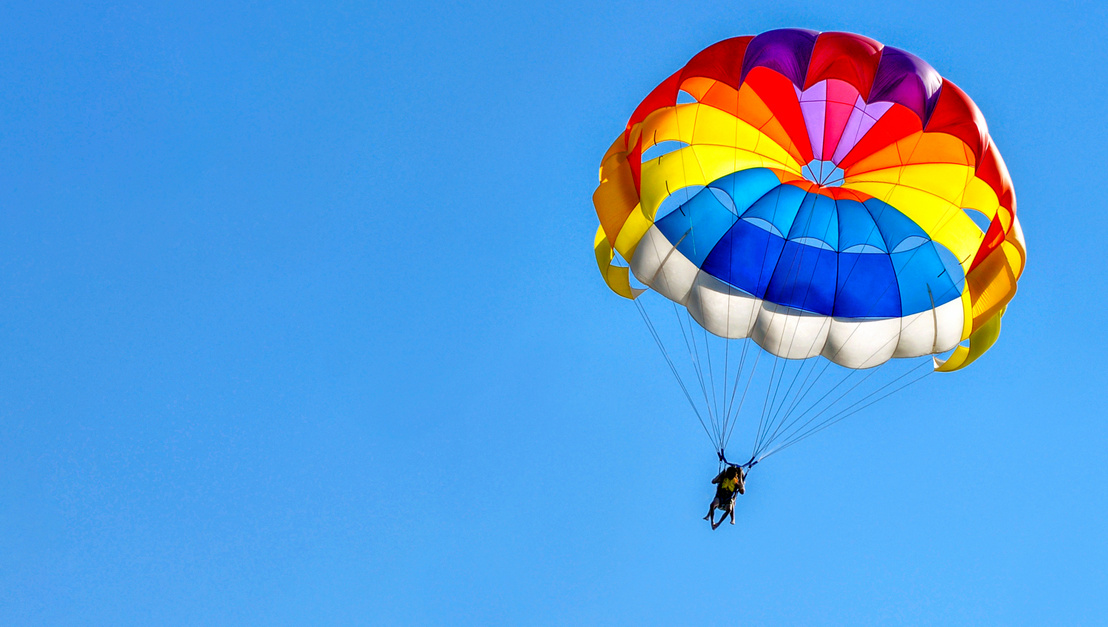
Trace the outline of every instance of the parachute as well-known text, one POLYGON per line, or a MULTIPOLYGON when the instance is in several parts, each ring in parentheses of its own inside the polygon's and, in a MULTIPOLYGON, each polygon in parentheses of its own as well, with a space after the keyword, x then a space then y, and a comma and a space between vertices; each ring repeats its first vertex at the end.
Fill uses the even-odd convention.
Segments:
POLYGON ((982 115, 968 95, 916 56, 856 34, 787 29, 722 41, 702 51, 645 97, 600 162, 600 183, 592 199, 600 223, 593 243, 600 272, 612 291, 634 301, 721 459, 738 423, 754 432, 750 466, 931 373, 956 371, 974 362, 998 340, 1001 320, 1026 262, 1026 247, 1016 212, 1012 181, 982 115), (761 406, 746 404, 758 421, 739 421, 752 388, 764 391, 761 406), (650 312, 640 296, 649 291, 666 320, 650 312), (674 352, 674 344, 689 354, 688 364, 674 352), (903 362, 911 367, 874 377, 903 362))

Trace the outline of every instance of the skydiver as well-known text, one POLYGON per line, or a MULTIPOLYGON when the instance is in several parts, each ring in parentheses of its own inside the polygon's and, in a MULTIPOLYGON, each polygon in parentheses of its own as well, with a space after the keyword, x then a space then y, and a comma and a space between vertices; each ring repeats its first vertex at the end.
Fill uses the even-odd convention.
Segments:
POLYGON ((717 485, 715 497, 711 503, 709 513, 703 518, 710 522, 713 530, 717 528, 728 514, 730 515, 730 524, 735 525, 735 515, 734 510, 736 494, 745 494, 745 471, 738 466, 730 465, 713 479, 712 483, 717 485), (721 510, 722 514, 718 522, 714 521, 714 512, 717 508, 721 510))

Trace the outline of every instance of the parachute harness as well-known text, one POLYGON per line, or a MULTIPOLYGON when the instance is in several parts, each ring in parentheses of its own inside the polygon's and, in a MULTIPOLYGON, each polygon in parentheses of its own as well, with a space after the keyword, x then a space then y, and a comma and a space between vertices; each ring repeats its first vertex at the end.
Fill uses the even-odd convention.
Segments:
POLYGON ((718 450, 717 454, 720 464, 720 471, 725 466, 730 467, 734 467, 742 469, 750 469, 760 461, 754 458, 753 458, 742 464, 735 464, 728 461, 723 450, 718 450))

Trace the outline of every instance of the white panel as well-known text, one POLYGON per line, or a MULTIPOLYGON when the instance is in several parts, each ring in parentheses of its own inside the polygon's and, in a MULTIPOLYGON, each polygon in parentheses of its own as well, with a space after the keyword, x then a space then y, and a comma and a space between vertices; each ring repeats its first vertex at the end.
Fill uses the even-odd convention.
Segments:
POLYGON ((901 318, 901 333, 893 357, 897 358, 916 357, 930 354, 934 352, 935 336, 935 315, 932 309, 901 318))
POLYGON ((902 327, 901 336, 894 357, 914 357, 951 350, 960 342, 963 326, 963 310, 961 300, 957 299, 933 309, 902 318, 902 327))
POLYGON ((761 300, 740 291, 720 281, 706 272, 700 271, 691 291, 687 305, 692 316, 699 324, 712 333, 722 337, 736 339, 748 337, 761 307, 761 300))
POLYGON ((962 301, 958 298, 936 308, 935 313, 937 320, 937 335, 933 352, 938 353, 954 349, 961 340, 964 322, 964 313, 962 301))
POLYGON ((679 251, 671 245, 669 241, 653 224, 642 238, 629 264, 636 278, 667 298, 684 305, 699 269, 679 251))
MULTIPOLYGON (((734 288, 704 272, 697 271, 691 288, 687 290, 686 304, 693 318, 708 331, 718 336, 736 339, 750 337, 768 352, 787 359, 803 359, 821 355, 845 367, 866 368, 880 365, 892 358, 916 357, 951 350, 960 342, 963 324, 962 301, 955 300, 936 308, 901 318, 857 321, 849 318, 831 318, 763 301, 734 288)), ((652 287, 673 300, 672 293, 684 290, 691 263, 671 247, 659 232, 649 240, 645 237, 632 263, 636 276, 645 283, 651 271, 656 274, 652 287), (664 249, 658 244, 659 238, 664 244, 664 249)))
POLYGON ((663 261, 673 248, 671 244, 659 233, 655 227, 651 226, 640 240, 629 264, 632 272, 639 281, 649 286, 661 267, 663 261))
POLYGON ((751 335, 758 344, 768 351, 780 357, 791 359, 802 359, 819 355, 826 341, 831 318, 763 301, 762 307, 751 335))
POLYGON ((824 356, 838 364, 852 368, 866 368, 882 364, 891 358, 897 346, 901 327, 901 318, 858 321, 847 318, 835 318, 832 323, 827 342, 822 352, 824 356))

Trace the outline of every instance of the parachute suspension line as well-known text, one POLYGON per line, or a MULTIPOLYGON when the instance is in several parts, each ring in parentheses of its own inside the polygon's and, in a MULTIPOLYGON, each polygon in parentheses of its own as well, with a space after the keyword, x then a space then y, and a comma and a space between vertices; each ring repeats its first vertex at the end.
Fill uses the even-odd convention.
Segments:
MULTIPOLYGON (((878 371, 875 369, 870 369, 865 376, 851 387, 844 393, 831 401, 828 405, 818 412, 798 428, 803 429, 820 416, 825 413, 859 386, 863 384, 878 371)), ((854 370, 845 377, 838 383, 825 395, 785 427, 786 432, 798 421, 817 407, 822 400, 832 391, 837 388, 851 378, 858 371, 854 370)), ((760 444, 758 451, 759 454, 767 448, 777 437, 777 432, 767 440, 760 444)))
MULTIPOLYGON (((792 393, 801 372, 807 366, 808 370, 800 389, 803 389, 811 375, 816 370, 814 359, 809 359, 801 363, 797 368, 791 381, 782 398, 782 402, 773 415, 772 421, 776 422, 780 419, 782 423, 786 420, 797 403, 797 398, 801 396, 800 391, 793 397, 792 393), (789 398, 793 399, 789 404, 789 410, 784 413, 784 417, 781 419, 781 412, 789 398), (809 360, 812 364, 808 364, 809 360)), ((809 353, 813 347, 816 339, 813 339, 813 345, 809 347, 809 353)))
POLYGON ((657 331, 640 301, 636 298, 634 302, 650 333, 663 356, 673 375, 709 439, 715 441, 708 429, 700 412, 692 398, 683 380, 663 344, 657 331))
POLYGON ((726 432, 722 448, 725 448, 729 442, 731 434, 738 423, 738 419, 741 413, 741 409, 758 363, 761 351, 758 351, 752 368, 747 377, 743 395, 736 410, 735 401, 735 397, 739 386, 739 382, 746 363, 749 347, 753 340, 747 339, 743 344, 743 350, 740 359, 738 368, 736 372, 731 394, 727 407, 727 417, 732 416, 732 410, 734 418, 730 421, 730 425, 726 432))
POLYGON ((755 442, 755 453, 763 436, 763 430, 768 430, 769 426, 766 422, 767 414, 766 410, 775 378, 777 373, 777 368, 781 358, 774 354, 774 360, 772 369, 770 375, 769 381, 766 387, 766 392, 760 417, 759 425, 755 442))
MULTIPOLYGON (((878 372, 879 368, 871 368, 865 377, 822 409, 785 438, 782 445, 773 450, 780 450, 784 444, 790 445, 841 420, 890 395, 892 392, 861 407, 851 410, 913 372, 930 365, 930 360, 922 360, 919 364, 858 400, 812 427, 808 427, 814 420, 831 409, 872 376, 878 372)), ((823 399, 859 371, 853 370, 816 402, 787 425, 782 433, 787 433, 802 418, 817 407, 823 399)), ((891 338, 886 343, 876 349, 870 358, 881 351, 896 338, 891 338)), ((761 447, 762 452, 771 445, 777 436, 775 435, 761 447)), ((909 385, 907 384, 893 391, 898 391, 909 385)), ((910 326, 922 318, 918 318, 908 325, 910 326)), ((923 378, 922 376, 910 383, 923 378)), ((788 419, 787 415, 782 422, 788 419)))
MULTIPOLYGON (((778 378, 774 391, 773 399, 768 410, 765 431, 761 433, 756 445, 760 449, 767 437, 771 439, 775 436, 780 428, 780 424, 776 422, 777 416, 779 412, 774 410, 774 406, 776 403, 778 391, 783 380, 788 366, 788 360, 781 369, 781 374, 778 378)), ((785 401, 783 396, 782 405, 785 401)))
MULTIPOLYGON (((706 395, 706 399, 710 398, 709 407, 709 413, 713 419, 713 425, 717 432, 717 440, 722 441, 720 430, 721 416, 719 412, 718 401, 718 396, 716 392, 711 356, 711 346, 709 342, 708 334, 707 330, 700 327, 703 332, 704 338, 704 351, 705 357, 708 367, 708 373, 707 384, 705 388, 706 395), (715 409, 714 413, 710 410, 715 409)), ((692 337, 694 346, 696 345, 696 329, 694 326, 694 321, 686 308, 685 312, 689 330, 692 337)))
MULTIPOLYGON (((734 413, 735 418, 725 439, 725 444, 728 442, 735 427, 738 423, 744 404, 756 371, 759 364, 762 351, 758 350, 755 355, 755 359, 748 376, 747 375, 746 383, 743 394, 734 413)), ((753 340, 748 340, 744 345, 744 361, 746 351, 753 340)), ((738 372, 736 378, 736 385, 738 381, 738 372)))
POLYGON ((718 438, 718 425, 712 410, 712 406, 707 389, 699 356, 699 351, 691 324, 687 332, 676 303, 671 301, 676 319, 681 329, 683 338, 686 344, 692 365, 705 401, 706 409, 714 436, 712 438, 714 444, 718 438))
POLYGON ((857 406, 901 379, 925 366, 931 366, 930 361, 922 361, 921 363, 848 407, 842 410, 801 435, 796 435, 758 458, 760 461, 795 444, 876 403, 922 380, 935 372, 933 368, 889 392, 857 408, 857 406))
MULTIPOLYGON (((817 368, 814 360, 799 388, 798 393, 793 399, 785 413, 780 419, 782 423, 789 419, 793 413, 800 405, 803 400, 814 387, 817 382, 832 362, 826 360, 822 368, 810 387, 808 384, 812 374, 817 368)), ((792 387, 790 384, 790 389, 786 394, 786 398, 791 391, 792 387)))
MULTIPOLYGON (((730 417, 730 409, 727 404, 727 383, 731 378, 730 364, 731 354, 731 343, 724 337, 724 372, 720 378, 724 381, 724 393, 720 394, 719 402, 721 403, 720 412, 724 420, 719 438, 719 451, 724 450, 724 440, 727 433, 727 422, 730 417)), ((731 320, 731 299, 727 298, 727 319, 731 320)))

